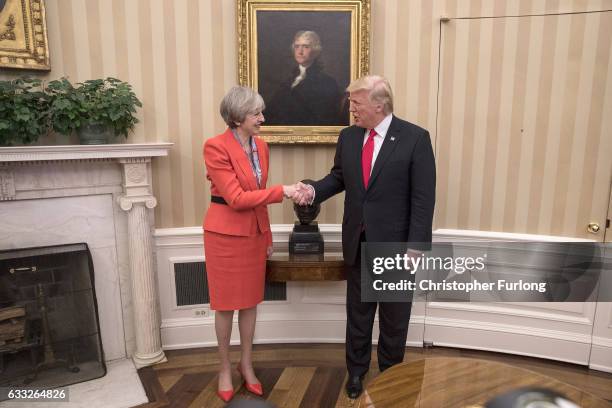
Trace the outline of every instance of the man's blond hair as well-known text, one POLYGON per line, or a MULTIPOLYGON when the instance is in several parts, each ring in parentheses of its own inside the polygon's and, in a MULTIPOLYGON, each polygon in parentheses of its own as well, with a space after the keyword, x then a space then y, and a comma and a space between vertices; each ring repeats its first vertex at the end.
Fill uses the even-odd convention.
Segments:
POLYGON ((364 90, 368 92, 369 100, 373 102, 380 103, 383 105, 383 112, 387 115, 393 112, 393 96, 391 87, 387 79, 378 75, 368 75, 357 79, 350 83, 346 90, 348 93, 364 90))

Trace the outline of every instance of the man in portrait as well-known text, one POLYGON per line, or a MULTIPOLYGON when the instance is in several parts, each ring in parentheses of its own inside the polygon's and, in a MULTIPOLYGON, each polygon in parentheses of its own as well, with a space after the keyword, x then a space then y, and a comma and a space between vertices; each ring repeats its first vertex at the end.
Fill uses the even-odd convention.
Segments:
POLYGON ((282 82, 266 106, 265 115, 267 125, 341 125, 347 123, 347 112, 342 116, 342 94, 335 79, 324 72, 320 56, 322 47, 319 35, 313 31, 298 31, 294 37, 291 47, 296 65, 289 77, 282 82))

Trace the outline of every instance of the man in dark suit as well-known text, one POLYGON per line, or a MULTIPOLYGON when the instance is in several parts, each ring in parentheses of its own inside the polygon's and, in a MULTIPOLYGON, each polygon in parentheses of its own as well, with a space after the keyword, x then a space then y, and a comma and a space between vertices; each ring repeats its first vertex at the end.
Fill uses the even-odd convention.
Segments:
POLYGON ((361 302, 361 242, 408 242, 408 248, 415 250, 428 249, 432 236, 432 223, 435 200, 435 160, 428 131, 394 116, 392 92, 388 81, 383 77, 372 75, 353 81, 346 90, 350 93, 350 109, 355 125, 343 129, 339 135, 333 167, 328 175, 310 185, 298 184, 299 191, 294 198, 299 204, 319 203, 344 190, 346 194, 342 230, 343 255, 347 270, 347 308, 346 359, 349 376, 346 387, 349 398, 356 398, 362 393, 362 379, 370 367, 373 323, 377 305, 379 309, 380 332, 377 351, 379 368, 381 372, 403 360, 412 303, 388 302, 361 302))
POLYGON ((283 81, 270 100, 266 102, 265 116, 267 125, 348 125, 348 115, 342 116, 341 107, 342 95, 335 79, 324 72, 320 57, 322 49, 320 38, 315 31, 298 31, 295 36, 292 45, 293 56, 297 64, 293 70, 290 77, 283 81))

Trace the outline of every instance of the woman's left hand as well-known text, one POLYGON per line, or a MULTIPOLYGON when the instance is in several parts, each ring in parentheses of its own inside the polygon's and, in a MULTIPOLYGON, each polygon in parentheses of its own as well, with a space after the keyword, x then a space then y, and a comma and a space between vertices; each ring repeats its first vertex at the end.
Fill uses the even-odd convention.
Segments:
POLYGON ((271 257, 274 251, 272 246, 268 246, 270 247, 267 247, 267 256, 268 258, 271 257))

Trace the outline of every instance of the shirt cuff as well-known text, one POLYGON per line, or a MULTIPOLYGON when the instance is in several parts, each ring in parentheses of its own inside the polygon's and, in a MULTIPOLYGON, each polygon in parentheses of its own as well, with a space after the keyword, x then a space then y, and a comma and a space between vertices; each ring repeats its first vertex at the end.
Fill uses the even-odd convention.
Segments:
POLYGON ((307 186, 312 195, 312 197, 308 204, 308 205, 312 205, 315 199, 315 196, 316 192, 313 186, 309 184, 307 184, 307 186))

